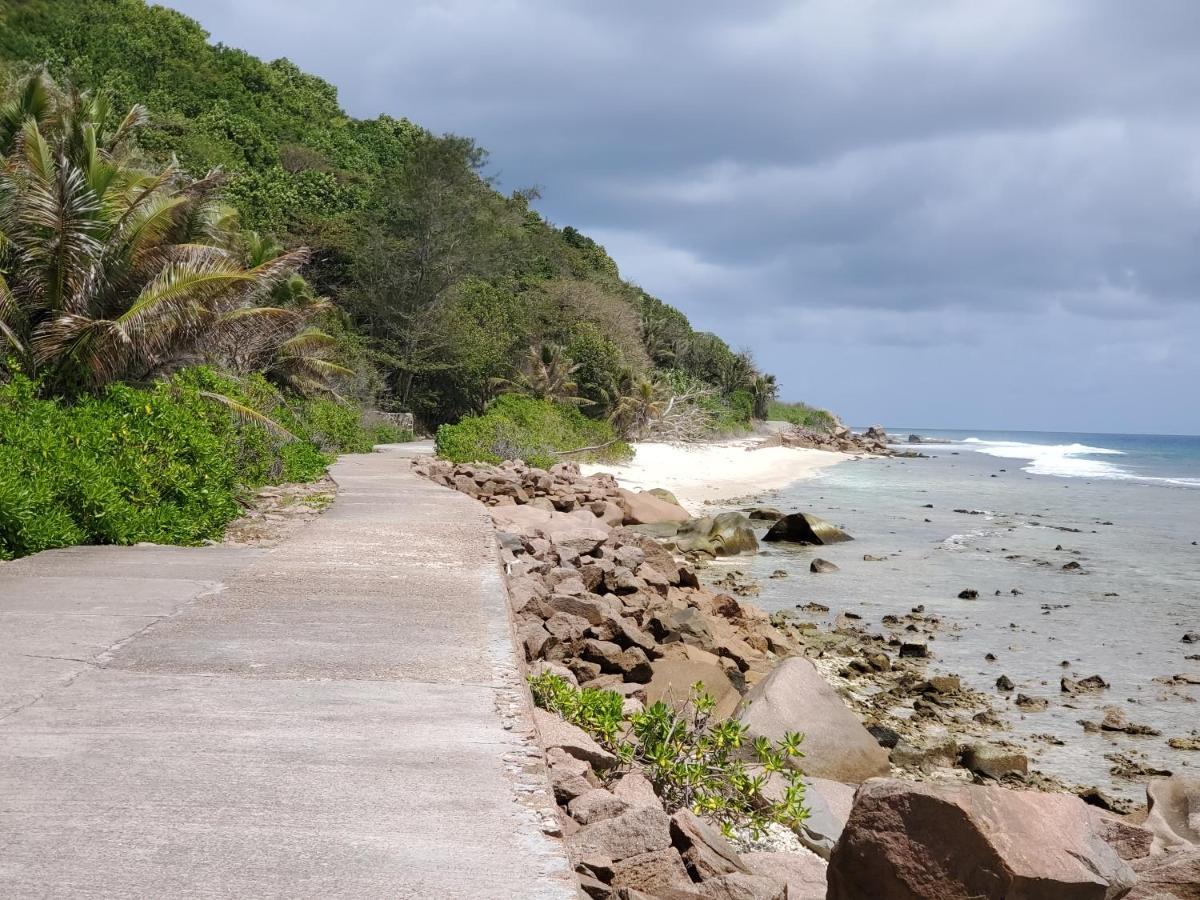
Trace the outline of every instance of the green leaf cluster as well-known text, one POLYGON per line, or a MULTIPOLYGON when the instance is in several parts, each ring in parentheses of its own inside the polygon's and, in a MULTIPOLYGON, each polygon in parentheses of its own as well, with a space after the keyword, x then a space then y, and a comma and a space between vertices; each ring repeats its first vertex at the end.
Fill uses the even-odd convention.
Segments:
POLYGON ((661 700, 627 718, 622 715, 622 698, 617 692, 575 687, 551 672, 530 678, 531 691, 536 705, 555 712, 587 732, 627 764, 637 763, 645 772, 668 811, 686 808, 717 823, 727 836, 742 828, 758 838, 772 822, 795 829, 808 817, 801 770, 792 762, 801 758, 802 734, 788 732, 778 743, 761 736, 749 740, 747 727, 734 720, 713 721, 715 701, 700 682, 693 685, 686 700, 676 708, 661 700), (782 791, 766 797, 767 781, 773 775, 783 781, 782 791))

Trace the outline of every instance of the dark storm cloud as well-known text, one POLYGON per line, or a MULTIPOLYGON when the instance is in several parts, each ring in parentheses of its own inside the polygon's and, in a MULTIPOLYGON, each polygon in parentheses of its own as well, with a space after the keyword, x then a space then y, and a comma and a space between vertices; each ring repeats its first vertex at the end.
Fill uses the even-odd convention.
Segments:
POLYGON ((1179 381, 1200 382, 1192 338, 1200 334, 1200 73, 1200 4, 1185 0, 1132 4, 1110 0, 965 0, 915 4, 893 0, 722 3, 624 2, 597 4, 543 0, 432 2, 175 0, 171 5, 199 19, 217 39, 269 58, 285 55, 334 82, 355 115, 402 114, 435 130, 471 134, 492 151, 492 167, 506 187, 543 186, 542 210, 555 222, 576 225, 604 242, 630 278, 683 309, 699 324, 755 349, 760 361, 780 374, 787 394, 831 405, 856 420, 1072 428, 1200 431, 1200 404, 1180 405, 1179 381))

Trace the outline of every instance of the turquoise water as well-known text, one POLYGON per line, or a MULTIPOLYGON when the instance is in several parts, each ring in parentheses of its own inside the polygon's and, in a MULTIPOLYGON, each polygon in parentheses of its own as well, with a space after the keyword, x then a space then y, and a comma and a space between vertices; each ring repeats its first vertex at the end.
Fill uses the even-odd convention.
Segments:
POLYGON ((768 610, 791 609, 813 600, 830 606, 829 622, 842 610, 861 613, 864 625, 878 631, 883 614, 901 614, 920 603, 949 624, 935 642, 935 666, 990 694, 1011 725, 1014 740, 1050 733, 1065 741, 1061 748, 1029 740, 1034 767, 1072 783, 1094 785, 1123 796, 1140 797, 1142 785, 1110 775, 1110 754, 1121 753, 1162 769, 1200 774, 1200 752, 1173 751, 1166 740, 1200 734, 1200 686, 1164 685, 1154 679, 1181 673, 1200 675, 1200 644, 1181 643, 1183 633, 1200 629, 1200 452, 1200 437, 1023 433, 891 428, 892 434, 933 434, 955 442, 920 447, 931 459, 870 459, 842 463, 816 478, 758 498, 789 511, 810 511, 844 527, 856 541, 817 549, 766 545, 759 557, 729 563, 761 578, 760 604, 768 610), (1084 733, 1078 719, 1100 719, 1109 704, 1125 708, 1131 721, 1161 729, 1160 737, 1084 733), (1100 673, 1113 687, 1097 697, 1066 698, 1058 689, 1063 672, 1078 677, 1100 673), (1023 713, 993 687, 999 674, 1010 676, 1020 692, 1050 700, 1048 711, 1023 713), (809 574, 807 565, 816 554, 842 567, 830 576, 809 574), (958 600, 965 587, 979 591, 978 601, 958 600), (766 579, 777 568, 788 569, 790 579, 766 579), (1062 569, 1069 561, 1080 562, 1081 572, 1062 569), (881 562, 863 561, 864 554, 886 558, 881 562))

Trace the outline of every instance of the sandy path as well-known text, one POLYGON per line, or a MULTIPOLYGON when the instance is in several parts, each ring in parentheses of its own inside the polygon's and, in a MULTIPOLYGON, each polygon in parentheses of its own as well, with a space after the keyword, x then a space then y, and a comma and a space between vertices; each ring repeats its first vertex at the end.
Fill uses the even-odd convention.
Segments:
POLYGON ((777 489, 814 475, 826 468, 853 457, 849 454, 817 450, 776 447, 750 450, 760 439, 746 439, 698 445, 675 445, 659 443, 635 443, 636 456, 630 463, 621 465, 582 465, 583 473, 610 472, 625 487, 636 490, 660 487, 671 491, 690 512, 698 512, 704 501, 736 497, 760 491, 777 489))

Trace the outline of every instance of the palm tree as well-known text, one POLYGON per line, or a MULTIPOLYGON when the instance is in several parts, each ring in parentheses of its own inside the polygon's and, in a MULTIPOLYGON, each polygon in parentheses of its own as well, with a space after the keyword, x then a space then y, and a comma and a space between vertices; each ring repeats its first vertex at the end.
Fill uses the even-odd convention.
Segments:
POLYGON ((139 106, 117 120, 102 96, 56 87, 43 72, 36 72, 19 84, 0 112, 0 351, 11 353, 52 392, 68 394, 97 390, 116 381, 145 382, 199 362, 261 361, 261 349, 245 342, 263 323, 274 323, 273 372, 303 390, 336 370, 313 361, 313 351, 327 342, 308 330, 313 310, 263 305, 304 263, 307 253, 248 245, 237 238, 232 211, 218 200, 222 177, 216 172, 193 182, 172 164, 152 173, 137 166, 133 138, 146 119, 139 106))
POLYGON ((630 369, 624 369, 618 377, 615 396, 609 398, 610 411, 608 420, 620 435, 634 438, 643 437, 663 414, 668 399, 664 387, 652 378, 638 374, 630 369))
POLYGON ((768 416, 770 403, 778 398, 778 387, 776 377, 771 374, 756 374, 750 384, 750 389, 753 399, 753 416, 758 419, 764 419, 768 416))
POLYGON ((572 376, 581 367, 571 362, 562 347, 550 343, 530 348, 513 379, 495 379, 494 384, 503 392, 522 393, 538 399, 579 406, 589 405, 593 402, 578 396, 578 387, 572 376))

